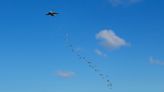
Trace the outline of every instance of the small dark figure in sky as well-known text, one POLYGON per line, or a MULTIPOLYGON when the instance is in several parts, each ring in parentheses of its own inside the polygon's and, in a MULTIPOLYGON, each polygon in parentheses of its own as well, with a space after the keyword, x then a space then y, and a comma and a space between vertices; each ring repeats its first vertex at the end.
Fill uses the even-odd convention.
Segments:
POLYGON ((60 14, 58 13, 53 11, 49 11, 46 15, 51 16, 57 16, 55 15, 60 14))

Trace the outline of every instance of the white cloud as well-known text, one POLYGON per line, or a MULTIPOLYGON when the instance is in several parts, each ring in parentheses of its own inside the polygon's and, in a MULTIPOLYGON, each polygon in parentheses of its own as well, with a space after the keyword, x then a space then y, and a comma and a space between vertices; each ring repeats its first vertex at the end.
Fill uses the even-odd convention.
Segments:
POLYGON ((99 49, 95 49, 95 53, 100 56, 107 57, 107 55, 100 50, 99 49))
POLYGON ((138 3, 142 0, 109 0, 112 5, 115 6, 122 5, 133 4, 138 3))
POLYGON ((65 71, 59 70, 61 71, 57 71, 56 75, 63 78, 68 78, 73 77, 75 73, 70 71, 65 71))
POLYGON ((164 61, 161 61, 157 59, 155 59, 152 57, 150 57, 149 60, 150 64, 159 65, 164 65, 164 61))
POLYGON ((105 47, 110 48, 108 49, 113 49, 120 48, 120 47, 128 45, 128 43, 122 38, 116 35, 113 31, 109 29, 110 30, 106 29, 104 30, 103 30, 96 34, 96 39, 101 40, 100 44, 105 47))

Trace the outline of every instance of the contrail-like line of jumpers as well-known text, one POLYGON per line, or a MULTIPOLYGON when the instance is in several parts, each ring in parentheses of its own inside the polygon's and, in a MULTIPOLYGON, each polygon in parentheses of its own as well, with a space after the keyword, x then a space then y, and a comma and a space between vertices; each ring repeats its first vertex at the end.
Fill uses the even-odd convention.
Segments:
POLYGON ((102 73, 98 67, 97 68, 97 64, 96 66, 93 61, 94 61, 94 60, 88 57, 82 56, 79 51, 76 50, 73 45, 70 41, 68 35, 69 34, 66 34, 65 39, 67 47, 71 49, 72 53, 74 53, 78 58, 86 63, 89 67, 90 68, 98 74, 101 78, 102 79, 106 82, 106 86, 110 89, 112 89, 112 84, 108 77, 108 75, 102 73))

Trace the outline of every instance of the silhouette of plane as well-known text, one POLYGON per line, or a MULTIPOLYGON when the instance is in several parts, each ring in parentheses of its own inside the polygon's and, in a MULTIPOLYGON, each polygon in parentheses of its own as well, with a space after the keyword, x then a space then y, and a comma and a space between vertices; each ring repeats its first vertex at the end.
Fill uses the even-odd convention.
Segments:
POLYGON ((60 14, 58 13, 53 11, 49 11, 46 15, 51 16, 57 16, 55 15, 60 14))

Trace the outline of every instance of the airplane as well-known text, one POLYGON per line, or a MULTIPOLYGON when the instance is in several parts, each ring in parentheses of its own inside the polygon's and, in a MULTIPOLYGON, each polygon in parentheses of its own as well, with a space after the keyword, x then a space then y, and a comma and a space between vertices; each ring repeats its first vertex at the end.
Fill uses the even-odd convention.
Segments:
POLYGON ((49 11, 46 15, 51 16, 57 16, 55 15, 60 14, 58 13, 53 11, 49 11))

